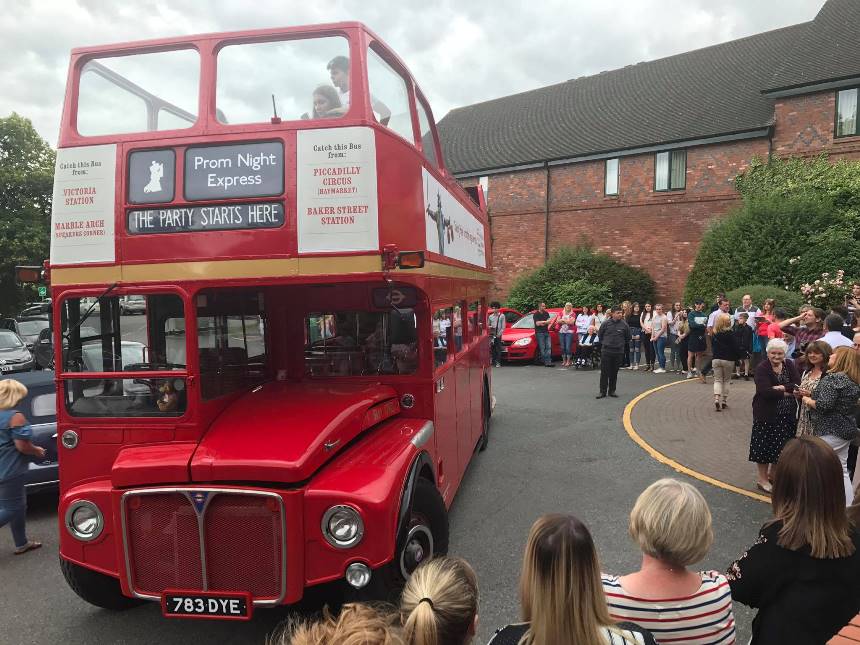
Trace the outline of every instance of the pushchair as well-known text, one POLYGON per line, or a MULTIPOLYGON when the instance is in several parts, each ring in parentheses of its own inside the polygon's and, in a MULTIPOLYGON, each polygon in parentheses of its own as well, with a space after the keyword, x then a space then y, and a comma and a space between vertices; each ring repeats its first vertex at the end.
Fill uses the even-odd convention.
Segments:
POLYGON ((587 333, 580 336, 575 358, 575 365, 576 369, 592 369, 595 365, 594 360, 595 348, 599 352, 599 344, 596 333, 587 333))

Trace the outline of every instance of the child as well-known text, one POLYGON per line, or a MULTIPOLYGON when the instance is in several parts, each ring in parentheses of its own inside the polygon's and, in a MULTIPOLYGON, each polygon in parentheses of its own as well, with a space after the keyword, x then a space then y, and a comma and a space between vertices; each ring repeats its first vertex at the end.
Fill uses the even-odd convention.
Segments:
POLYGON ((738 362, 737 371, 736 373, 738 377, 743 376, 745 380, 749 381, 750 365, 750 355, 752 351, 753 332, 752 328, 748 325, 749 314, 746 312, 739 312, 733 329, 742 358, 738 362))

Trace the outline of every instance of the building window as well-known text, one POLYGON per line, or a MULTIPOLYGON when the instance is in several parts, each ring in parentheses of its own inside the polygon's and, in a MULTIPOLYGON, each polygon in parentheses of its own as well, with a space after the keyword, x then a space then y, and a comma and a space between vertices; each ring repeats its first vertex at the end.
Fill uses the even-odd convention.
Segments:
POLYGON ((836 136, 839 137, 860 135, 857 116, 858 108, 858 88, 843 90, 837 92, 836 109, 836 136))
POLYGON ((685 189, 686 169, 686 150, 675 150, 657 153, 655 161, 655 191, 680 190, 685 189))
POLYGON ((618 195, 619 173, 619 158, 614 158, 612 159, 607 159, 605 163, 605 195, 609 196, 614 195, 618 195))

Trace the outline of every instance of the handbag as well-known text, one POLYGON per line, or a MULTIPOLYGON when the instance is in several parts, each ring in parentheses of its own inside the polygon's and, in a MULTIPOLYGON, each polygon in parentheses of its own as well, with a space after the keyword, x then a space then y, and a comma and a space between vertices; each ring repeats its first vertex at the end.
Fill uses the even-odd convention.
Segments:
POLYGON ((752 340, 752 349, 753 353, 760 353, 762 350, 760 338, 757 334, 754 334, 752 340))

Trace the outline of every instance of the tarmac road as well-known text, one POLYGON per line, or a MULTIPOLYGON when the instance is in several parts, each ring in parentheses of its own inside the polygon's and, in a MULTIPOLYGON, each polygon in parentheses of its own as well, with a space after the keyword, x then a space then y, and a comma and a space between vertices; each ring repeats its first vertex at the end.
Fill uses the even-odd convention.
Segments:
MULTIPOLYGON (((488 450, 474 458, 451 509, 451 553, 466 558, 476 569, 481 589, 480 628, 476 643, 485 643, 496 627, 518 619, 518 580, 522 551, 529 527, 540 514, 551 512, 573 513, 586 522, 594 535, 604 571, 626 573, 637 565, 639 556, 626 534, 628 513, 641 489, 662 476, 682 476, 654 461, 627 437, 620 420, 625 404, 641 391, 670 380, 649 374, 621 371, 618 399, 595 400, 598 374, 530 366, 507 366, 494 370, 494 393, 497 399, 488 450)), ((31 497, 28 524, 30 536, 46 543, 42 550, 18 557, 12 555, 8 529, 0 529, 0 641, 3 645, 64 643, 69 645, 152 644, 264 643, 267 635, 293 613, 287 609, 258 611, 251 624, 163 619, 155 603, 117 614, 86 605, 66 587, 57 563, 56 495, 46 494, 31 497)), ((715 546, 702 567, 723 570, 754 541, 758 527, 768 516, 769 508, 761 503, 690 479, 704 493, 714 516, 715 546)), ((735 604, 740 643, 748 641, 751 612, 735 604)))

